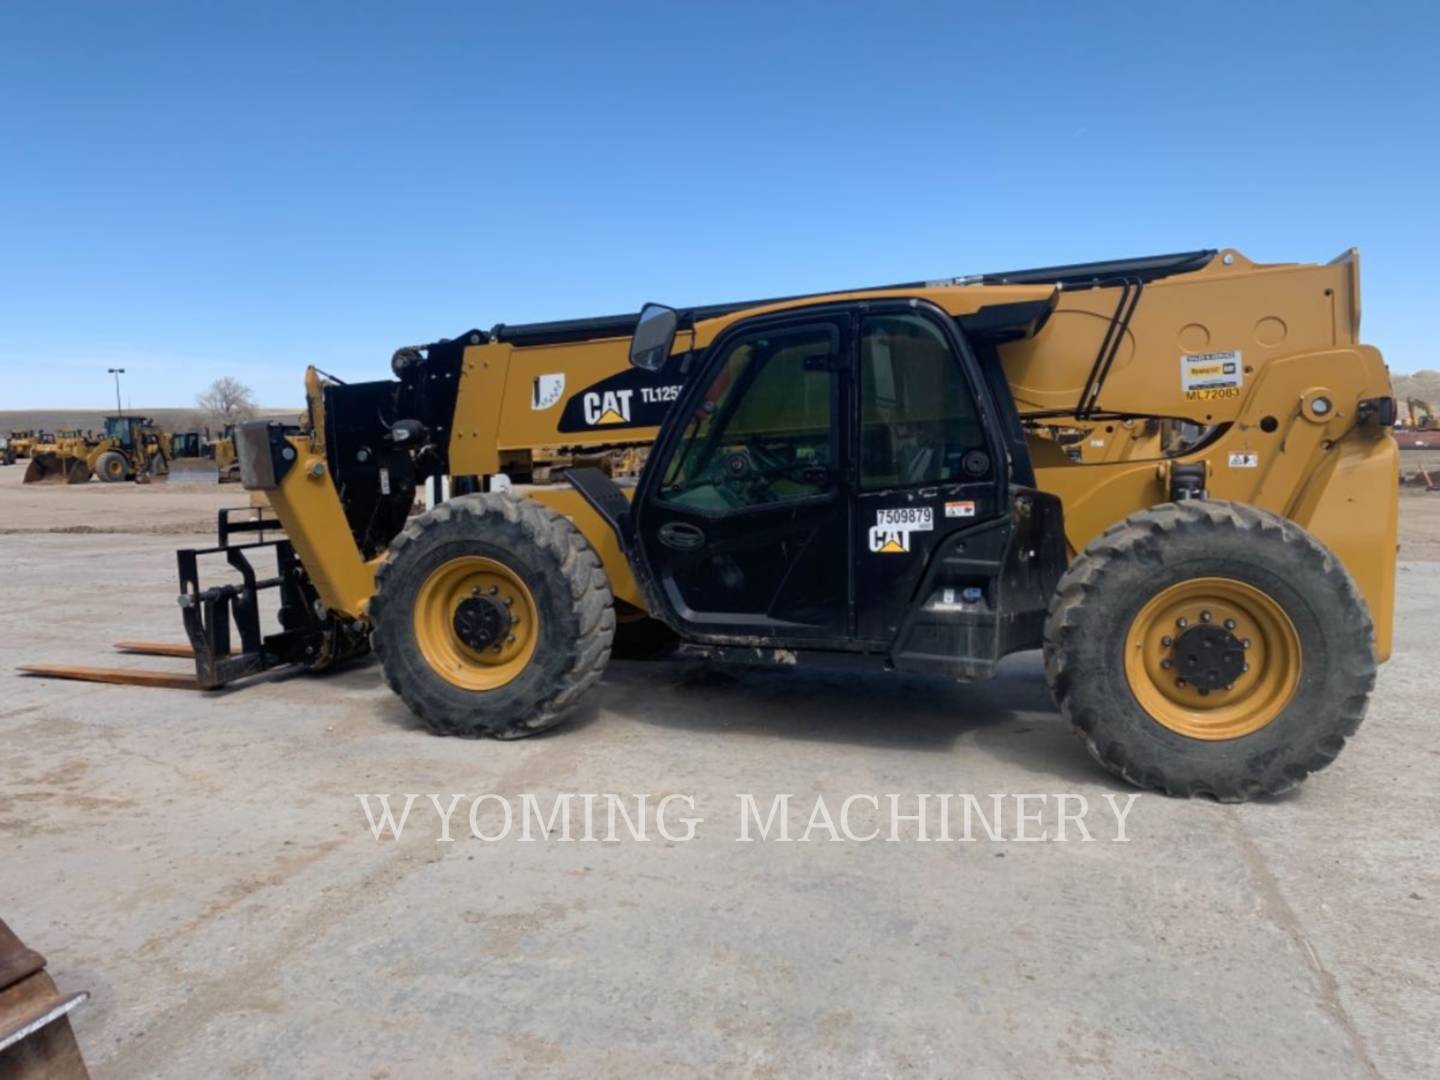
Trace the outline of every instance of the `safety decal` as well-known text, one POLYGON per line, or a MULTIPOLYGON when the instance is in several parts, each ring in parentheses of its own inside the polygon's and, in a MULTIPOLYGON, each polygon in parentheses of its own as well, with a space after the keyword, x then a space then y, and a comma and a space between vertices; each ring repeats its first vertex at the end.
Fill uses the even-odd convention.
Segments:
POLYGON ((929 507, 879 508, 876 513, 876 524, 869 529, 869 548, 871 552, 891 554, 909 552, 911 533, 933 531, 933 510, 929 507))
POLYGON ((975 503, 971 501, 949 501, 944 504, 944 510, 946 518, 970 518, 975 516, 975 503))
POLYGON ((1240 350, 1184 355, 1180 358, 1182 390, 1187 401, 1197 401, 1234 398, 1240 397, 1243 383, 1243 360, 1240 350))
POLYGON ((537 375, 533 381, 532 400, 531 404, 532 410, 540 411, 550 408, 559 402, 564 392, 566 377, 563 373, 537 375))
POLYGON ((1258 468, 1259 455, 1255 452, 1231 452, 1228 457, 1229 467, 1237 469, 1242 468, 1258 468))

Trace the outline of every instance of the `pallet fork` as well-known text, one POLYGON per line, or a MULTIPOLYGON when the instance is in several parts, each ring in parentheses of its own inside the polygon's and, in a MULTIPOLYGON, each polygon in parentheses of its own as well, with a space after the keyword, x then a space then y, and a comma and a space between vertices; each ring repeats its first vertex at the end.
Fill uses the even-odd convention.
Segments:
POLYGON ((175 689, 214 690, 245 677, 293 664, 319 670, 340 659, 362 654, 368 646, 368 637, 324 610, 287 537, 266 535, 281 531, 280 523, 263 508, 244 507, 220 509, 217 526, 217 545, 177 550, 178 600, 189 644, 131 641, 115 643, 115 649, 128 654, 193 659, 195 667, 193 676, 169 671, 46 664, 23 665, 19 670, 32 676, 175 689), (240 575, 240 583, 201 588, 200 559, 219 555, 240 575), (262 634, 259 601, 261 591, 279 589, 281 631, 262 634), (274 554, 275 575, 261 579, 251 559, 268 549, 274 554), (236 536, 257 538, 235 542, 236 536))

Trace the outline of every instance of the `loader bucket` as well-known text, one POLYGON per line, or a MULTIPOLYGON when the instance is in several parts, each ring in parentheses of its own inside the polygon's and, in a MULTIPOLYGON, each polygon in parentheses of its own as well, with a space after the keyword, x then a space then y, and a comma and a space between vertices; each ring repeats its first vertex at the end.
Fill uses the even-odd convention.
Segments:
POLYGON ((45 452, 32 456, 23 479, 24 484, 84 484, 90 479, 90 471, 85 460, 68 455, 51 452, 45 452))

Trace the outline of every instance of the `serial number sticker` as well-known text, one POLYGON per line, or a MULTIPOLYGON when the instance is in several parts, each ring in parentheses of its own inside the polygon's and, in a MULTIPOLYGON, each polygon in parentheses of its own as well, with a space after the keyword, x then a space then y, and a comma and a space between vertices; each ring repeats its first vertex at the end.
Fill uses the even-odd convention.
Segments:
POLYGON ((1258 453, 1252 452, 1231 452, 1228 458, 1229 468, 1258 468, 1258 453))
POLYGON ((975 516, 975 503, 971 501, 952 501, 945 503, 944 508, 946 518, 967 518, 975 516))
POLYGON ((876 526, 896 526, 924 530, 933 528, 933 511, 931 507, 877 508, 876 526))
POLYGON ((933 531, 933 509, 929 507, 877 508, 876 515, 876 524, 868 530, 868 547, 872 553, 889 554, 902 554, 911 551, 911 535, 915 532, 933 531))
POLYGON ((1243 381, 1243 359, 1240 350, 1182 355, 1180 359, 1181 388, 1187 400, 1209 400, 1217 398, 1239 397, 1243 381))

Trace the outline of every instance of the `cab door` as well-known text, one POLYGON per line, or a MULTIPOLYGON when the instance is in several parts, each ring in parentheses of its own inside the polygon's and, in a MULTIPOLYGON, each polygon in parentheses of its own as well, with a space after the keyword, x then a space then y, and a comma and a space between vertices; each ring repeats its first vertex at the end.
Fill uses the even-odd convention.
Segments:
MULTIPOLYGON (((1019 423, 999 368, 987 372, 954 319, 932 304, 917 302, 869 304, 859 316, 854 391, 854 523, 856 632, 861 648, 886 651, 894 668, 968 678, 985 677, 1004 654, 1040 645, 1046 609, 1067 560, 1059 499, 1025 484, 1031 473, 1023 442, 1008 447, 1002 434, 1019 423)), ((1000 363, 993 348, 986 353, 992 366, 1000 363)))
MULTIPOLYGON (((865 641, 889 645, 915 602, 921 578, 937 550, 955 535, 978 533, 1008 514, 1002 453, 981 383, 952 320, 917 305, 870 305, 859 317, 854 412, 856 426, 854 547, 856 551, 857 633, 865 641)), ((974 586, 985 590, 994 567, 979 567, 974 586)), ((964 585, 954 598, 961 604, 964 585)))
POLYGON ((833 646, 851 639, 849 559, 849 488, 846 477, 849 358, 853 347, 852 318, 846 310, 812 311, 748 320, 722 335, 704 354, 703 366, 687 383, 649 459, 634 504, 633 540, 649 596, 667 622, 691 638, 718 643, 762 636, 767 645, 833 646))

